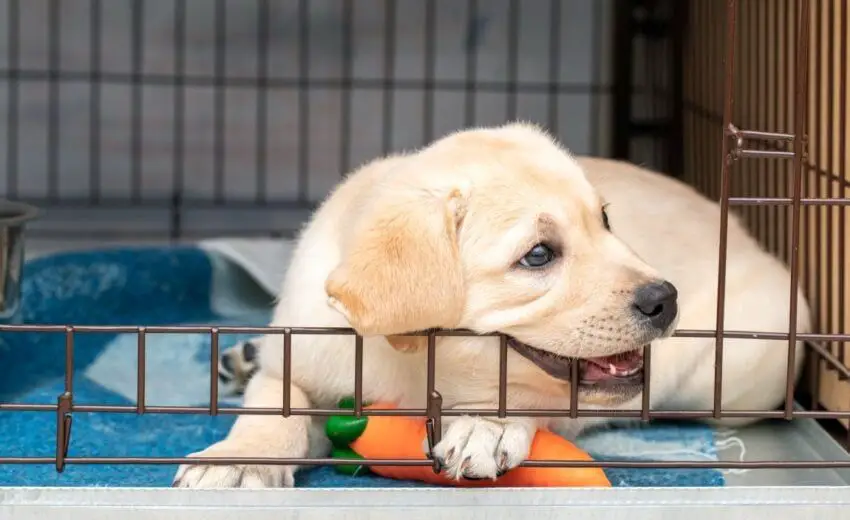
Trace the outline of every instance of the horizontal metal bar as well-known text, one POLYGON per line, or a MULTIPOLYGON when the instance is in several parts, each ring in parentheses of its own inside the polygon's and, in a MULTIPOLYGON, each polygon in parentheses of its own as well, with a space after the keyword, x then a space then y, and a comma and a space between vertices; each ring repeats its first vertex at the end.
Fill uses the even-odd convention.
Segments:
POLYGON ((0 80, 27 82, 70 82, 153 86, 179 88, 187 87, 208 88, 328 89, 335 90, 361 89, 368 90, 425 90, 466 91, 470 89, 483 92, 572 93, 609 93, 612 88, 608 85, 558 82, 524 81, 515 82, 478 80, 413 80, 393 78, 344 78, 278 77, 220 77, 191 74, 161 74, 151 73, 139 74, 93 71, 15 69, 0 69, 0 80))
MULTIPOLYGON (((209 334, 212 329, 217 328, 221 334, 259 334, 284 335, 288 330, 293 335, 339 335, 352 336, 357 334, 352 328, 336 327, 266 327, 244 326, 184 326, 180 325, 170 326, 106 326, 74 325, 75 333, 137 333, 143 327, 146 334, 155 334, 172 333, 209 334)), ((65 333, 68 327, 64 325, 17 325, 1 324, 0 333, 25 332, 65 333)), ((747 339, 787 340, 790 334, 781 332, 738 331, 723 331, 724 338, 747 339)), ((850 341, 850 333, 799 333, 795 335, 799 340, 813 341, 850 341)), ((466 329, 444 330, 434 330, 435 335, 441 337, 500 337, 500 332, 479 333, 466 329)), ((679 329, 674 333, 674 337, 701 338, 715 338, 716 330, 679 329)), ((408 336, 427 336, 429 331, 418 331, 404 334, 408 336)))
MULTIPOLYGON (((130 209, 138 208, 147 209, 168 209, 168 201, 162 201, 154 199, 148 201, 144 200, 137 203, 122 199, 90 201, 86 200, 66 200, 61 198, 59 202, 36 199, 22 198, 21 201, 45 209, 89 209, 93 210, 130 209)), ((205 203, 204 201, 191 202, 182 204, 181 209, 189 210, 204 209, 213 209, 225 211, 254 210, 258 207, 256 202, 236 200, 232 201, 228 200, 222 204, 205 203)), ((740 205, 765 204, 788 205, 793 203, 792 198, 782 197, 731 197, 730 202, 740 205)), ((850 198, 802 198, 801 203, 808 206, 822 205, 827 206, 840 206, 850 204, 850 198)), ((263 203, 262 210, 281 210, 294 209, 310 211, 315 205, 301 205, 284 201, 269 201, 263 203)), ((267 234, 270 230, 246 230, 252 233, 263 233, 267 234)), ((35 229, 37 233, 51 232, 47 229, 35 229)), ((842 182, 841 178, 834 178, 832 182, 842 182)), ((104 232, 117 233, 113 230, 103 230, 104 232)), ((56 233, 67 233, 67 231, 57 230, 56 233)), ((85 237, 89 237, 87 229, 85 237)), ((820 172, 823 176, 828 174, 820 172)))
POLYGON ((736 129, 730 133, 736 137, 740 137, 746 140, 759 140, 763 141, 774 140, 792 142, 795 138, 794 134, 779 133, 760 131, 736 129))
MULTIPOLYGON (((165 198, 154 196, 135 200, 129 195, 125 197, 117 196, 96 198, 75 196, 62 196, 58 198, 49 198, 25 196, 19 196, 16 200, 44 209, 71 209, 75 210, 90 209, 135 210, 142 209, 149 210, 158 209, 171 211, 174 207, 174 201, 170 198, 165 198)), ((180 200, 179 209, 184 210, 220 210, 247 211, 251 210, 314 211, 317 207, 317 203, 310 201, 300 201, 296 199, 277 199, 265 200, 259 203, 254 199, 241 199, 234 196, 222 202, 218 202, 208 199, 187 196, 180 200)))
MULTIPOLYGON (((788 206, 793 205, 793 199, 789 198, 772 198, 750 197, 730 197, 729 200, 730 205, 741 206, 788 206)), ((800 201, 802 206, 822 206, 826 207, 839 206, 850 206, 850 198, 831 198, 829 199, 817 198, 811 199, 801 199, 800 201)))
MULTIPOLYGON (((73 241, 99 241, 137 243, 141 240, 161 240, 171 238, 168 229, 161 228, 151 229, 135 229, 129 234, 125 231, 101 229, 88 229, 79 233, 70 231, 66 229, 54 229, 34 228, 27 231, 28 236, 36 239, 73 241)), ((297 236, 297 229, 279 228, 257 229, 239 229, 239 238, 293 238, 297 236)), ((232 233, 233 229, 214 229, 182 229, 179 239, 187 241, 215 238, 232 233)))
POLYGON ((740 149, 735 152, 738 157, 745 158, 794 158, 794 151, 770 150, 748 149, 740 149))
POLYGON ((55 404, 27 404, 5 403, 0 403, 0 411, 17 412, 55 412, 59 407, 55 404))
MULTIPOLYGON (((710 418, 715 416, 712 410, 677 410, 667 411, 659 410, 649 411, 645 414, 639 409, 624 410, 580 409, 573 411, 566 409, 505 409, 505 415, 511 417, 584 417, 669 419, 710 418)), ((137 406, 126 406, 74 404, 70 411, 81 413, 98 413, 139 414, 137 406)), ((145 406, 143 414, 160 415, 209 414, 209 407, 153 406, 145 406)), ((404 409, 363 409, 362 416, 414 417, 423 418, 428 414, 425 408, 406 408, 404 409)), ((218 415, 241 415, 278 416, 283 414, 283 408, 218 407, 218 415)), ((720 418, 784 418, 784 411, 754 410, 721 411, 720 418)), ((355 416, 355 411, 347 409, 291 408, 290 415, 326 417, 331 416, 355 416)), ((835 419, 850 418, 850 411, 816 411, 800 410, 793 412, 793 418, 824 419, 835 419)), ((486 417, 498 417, 499 409, 454 408, 456 409, 442 409, 441 416, 454 417, 469 415, 476 415, 486 417)), ((56 405, 24 404, 0 404, 0 411, 37 412, 48 412, 56 410, 56 405)))
MULTIPOLYGON (((734 331, 724 331, 722 335, 726 338, 738 339, 771 340, 783 341, 789 339, 789 334, 785 332, 734 331)), ((850 333, 837 333, 833 334, 819 333, 797 333, 796 338, 802 341, 837 341, 841 342, 850 341, 850 333)), ((674 337, 699 338, 715 338, 717 333, 715 330, 697 330, 681 329, 674 332, 674 337)))

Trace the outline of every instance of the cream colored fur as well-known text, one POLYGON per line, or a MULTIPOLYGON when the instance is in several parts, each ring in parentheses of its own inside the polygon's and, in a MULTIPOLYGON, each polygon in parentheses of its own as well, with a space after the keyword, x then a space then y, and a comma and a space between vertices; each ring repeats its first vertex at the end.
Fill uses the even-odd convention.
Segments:
MULTIPOLYGON (((679 329, 715 329, 719 220, 719 206, 675 180, 623 162, 591 158, 573 158, 536 127, 514 124, 455 133, 415 153, 377 160, 356 171, 332 193, 302 233, 275 310, 273 325, 354 327, 365 336, 364 399, 396 402, 403 407, 424 407, 426 394, 425 353, 422 342, 403 333, 437 327, 506 332, 526 343, 563 355, 578 357, 601 356, 635 348, 652 340, 651 404, 654 409, 712 409, 715 340, 666 338, 667 332, 651 334, 634 323, 630 297, 637 286, 666 278, 679 288, 679 329), (549 271, 531 273, 515 269, 515 262, 540 239, 559 243, 564 257, 549 271), (605 202, 614 234, 603 227, 600 213, 605 202)), ((787 332, 789 310, 789 273, 781 263, 763 251, 735 218, 730 218, 725 329, 787 332)), ((534 429, 546 425, 570 437, 592 422, 588 420, 508 418, 503 421, 468 417, 446 422, 443 440, 434 452, 454 476, 491 477, 520 463, 527 455, 534 429)), ((296 336, 292 345, 292 407, 330 407, 353 390, 354 342, 351 336, 296 336)), ((723 409, 749 410, 776 407, 784 397, 787 348, 783 341, 731 340, 725 341, 723 409)), ((498 342, 497 338, 440 338, 437 347, 437 384, 446 408, 494 408, 498 400, 498 342)), ((226 439, 197 455, 237 457, 307 457, 326 453, 318 422, 306 417, 241 416, 226 439)), ((512 408, 569 408, 570 387, 510 350, 508 404, 512 408)), ((180 487, 255 487, 292 485, 293 467, 184 466, 175 482, 180 487)), ((260 370, 246 389, 246 407, 278 407, 281 401, 282 338, 270 335, 260 345, 260 370)), ((582 408, 640 408, 640 396, 625 401, 612 394, 580 393, 582 408)), ((801 295, 797 331, 809 331, 808 309, 801 295)))

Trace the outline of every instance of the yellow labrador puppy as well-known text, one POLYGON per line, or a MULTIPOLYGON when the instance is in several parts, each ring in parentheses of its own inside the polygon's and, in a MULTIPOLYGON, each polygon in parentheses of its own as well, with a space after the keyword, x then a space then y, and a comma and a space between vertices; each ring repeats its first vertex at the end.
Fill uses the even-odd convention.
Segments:
MULTIPOLYGON (((457 132, 415 152, 376 160, 353 173, 331 194, 301 234, 272 321, 277 326, 351 326, 364 336, 363 396, 366 400, 396 402, 402 407, 424 407, 426 395, 426 351, 423 339, 403 334, 431 328, 460 328, 509 334, 508 401, 509 408, 569 409, 571 385, 577 385, 580 407, 639 409, 643 378, 642 346, 653 343, 651 398, 653 408, 711 409, 713 390, 713 339, 669 339, 677 323, 683 328, 714 329, 719 208, 682 183, 625 163, 600 159, 575 159, 539 128, 522 124, 457 132), (578 380, 570 380, 572 360, 578 360, 578 380)), ((591 421, 513 417, 502 419, 467 416, 445 421, 442 439, 433 452, 453 478, 493 478, 526 459, 535 429, 544 426, 572 436, 591 421)), ((735 219, 730 219, 726 328, 787 331, 790 276, 782 264, 764 252, 735 219)), ((497 337, 447 337, 437 340, 437 384, 446 408, 493 409, 498 405, 499 353, 497 337)), ((292 341, 292 407, 330 407, 354 390, 354 339, 350 336, 295 336, 292 341)), ((306 417, 240 416, 226 439, 195 455, 209 457, 306 457, 327 454, 318 419, 306 417)), ((784 395, 786 350, 781 342, 727 340, 722 402, 727 409, 757 409, 779 405, 784 395)), ((263 487, 292 485, 295 467, 219 466, 196 465, 179 468, 175 487, 263 487)), ((278 335, 261 339, 246 358, 257 356, 258 370, 245 389, 246 407, 282 406, 282 341, 278 335)), ((808 330, 808 309, 801 303, 797 329, 808 330)))

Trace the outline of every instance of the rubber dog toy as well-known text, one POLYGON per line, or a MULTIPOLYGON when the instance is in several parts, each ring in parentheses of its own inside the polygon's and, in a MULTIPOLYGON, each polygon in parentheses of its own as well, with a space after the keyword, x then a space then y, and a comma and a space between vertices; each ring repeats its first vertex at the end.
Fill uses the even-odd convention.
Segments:
MULTIPOLYGON (((332 458, 343 459, 397 459, 428 460, 421 447, 426 434, 426 422, 425 418, 381 416, 330 416, 326 424, 326 434, 333 444, 332 458)), ((335 465, 336 471, 353 476, 364 475, 370 472, 383 477, 401 480, 419 481, 434 485, 462 487, 612 487, 602 468, 548 468, 516 467, 494 480, 455 480, 434 472, 432 466, 387 466, 335 465)), ((555 434, 545 430, 537 430, 532 443, 529 460, 591 461, 591 457, 572 443, 555 434)), ((365 409, 392 409, 396 407, 385 403, 364 404, 365 409)), ((339 409, 353 409, 353 399, 347 398, 340 401, 339 409)))

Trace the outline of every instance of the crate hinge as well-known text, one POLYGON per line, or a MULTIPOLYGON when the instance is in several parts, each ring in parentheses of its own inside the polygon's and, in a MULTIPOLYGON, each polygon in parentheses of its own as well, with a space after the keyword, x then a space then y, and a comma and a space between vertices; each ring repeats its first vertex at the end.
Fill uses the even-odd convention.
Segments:
POLYGON ((793 143, 795 139, 795 134, 790 134, 769 132, 750 130, 742 130, 730 124, 726 131, 726 137, 734 140, 728 156, 733 160, 744 158, 794 158, 794 152, 790 149, 786 143, 793 143), (751 141, 766 141, 771 142, 766 149, 749 148, 745 146, 751 141))

